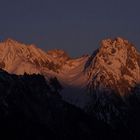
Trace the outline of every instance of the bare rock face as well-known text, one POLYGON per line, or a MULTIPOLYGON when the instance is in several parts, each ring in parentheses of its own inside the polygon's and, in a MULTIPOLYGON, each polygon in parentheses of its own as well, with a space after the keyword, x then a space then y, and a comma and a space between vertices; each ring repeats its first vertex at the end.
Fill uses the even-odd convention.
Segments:
POLYGON ((12 73, 20 75, 24 74, 25 72, 29 74, 38 73, 42 74, 42 71, 52 71, 57 72, 60 67, 60 63, 62 65, 68 58, 65 54, 65 53, 61 51, 53 52, 49 52, 47 53, 38 48, 34 45, 33 44, 29 45, 27 45, 23 44, 11 39, 8 39, 0 43, 0 68, 2 68, 10 73, 12 73), (57 57, 53 57, 56 53, 57 57))
POLYGON ((95 56, 91 60, 90 64, 87 68, 88 78, 89 76, 89 81, 88 85, 90 89, 106 90, 111 89, 123 96, 124 95, 125 95, 130 91, 133 86, 140 81, 140 69, 139 58, 140 60, 139 54, 133 45, 126 40, 123 39, 118 37, 119 38, 117 38, 113 40, 109 39, 101 41, 101 46, 95 56))

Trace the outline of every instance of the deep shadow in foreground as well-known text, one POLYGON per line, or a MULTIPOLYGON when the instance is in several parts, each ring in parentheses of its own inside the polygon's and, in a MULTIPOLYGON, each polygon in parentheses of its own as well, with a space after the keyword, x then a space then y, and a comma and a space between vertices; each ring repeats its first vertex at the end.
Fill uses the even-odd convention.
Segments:
MULTIPOLYGON (((92 115, 88 115, 80 109, 70 104, 69 104, 62 100, 59 94, 59 90, 61 90, 61 86, 56 79, 49 81, 51 82, 46 82, 43 76, 39 75, 30 75, 30 76, 26 74, 22 76, 11 75, 1 70, 0 73, 0 126, 1 136, 0 134, 1 139, 7 139, 24 140, 31 139, 42 140, 51 139, 60 140, 67 139, 65 140, 78 139, 86 139, 86 140, 90 139, 99 140, 106 139, 110 140, 115 139, 113 140, 128 139, 134 139, 133 135, 127 131, 124 127, 120 126, 120 129, 115 130, 107 124, 103 122, 98 120, 92 115)), ((139 121, 139 118, 135 118, 135 121, 139 121)))

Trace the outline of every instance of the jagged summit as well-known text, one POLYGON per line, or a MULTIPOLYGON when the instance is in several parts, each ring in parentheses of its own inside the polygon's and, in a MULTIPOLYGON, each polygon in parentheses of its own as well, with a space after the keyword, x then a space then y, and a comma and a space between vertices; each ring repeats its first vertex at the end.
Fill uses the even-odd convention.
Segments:
POLYGON ((132 52, 132 54, 136 54, 138 53, 135 48, 134 45, 127 40, 123 39, 119 37, 118 38, 111 40, 112 39, 108 39, 101 41, 101 46, 99 50, 101 56, 101 54, 106 54, 107 56, 112 55, 114 56, 119 55, 120 52, 120 57, 124 56, 125 55, 130 55, 129 51, 130 52, 132 52), (121 54, 122 53, 124 54, 121 54))
POLYGON ((128 40, 126 40, 120 37, 118 37, 114 39, 106 39, 101 41, 101 48, 106 48, 113 47, 118 48, 121 47, 119 48, 123 47, 127 47, 125 46, 129 43, 128 40))
POLYGON ((134 84, 140 81, 140 59, 139 54, 136 50, 134 46, 126 40, 123 39, 119 37, 113 40, 109 39, 104 40, 101 42, 101 46, 98 51, 94 57, 89 63, 90 64, 87 71, 88 71, 89 79, 90 79, 89 86, 95 88, 100 87, 100 89, 109 88, 113 89, 121 94, 124 94, 129 91, 131 86, 136 85, 134 84))
POLYGON ((22 42, 16 40, 16 39, 11 38, 7 38, 1 41, 3 42, 0 43, 4 43, 6 48, 7 47, 9 46, 10 47, 14 46, 15 47, 21 47, 21 45, 27 46, 31 46, 29 45, 28 45, 22 42))
POLYGON ((17 43, 18 41, 12 38, 7 38, 2 41, 3 42, 10 42, 17 43))
POLYGON ((112 64, 117 65, 115 66, 119 65, 119 63, 122 65, 129 65, 129 67, 132 68, 130 65, 133 65, 134 66, 131 61, 132 59, 136 61, 137 61, 139 54, 136 50, 134 46, 126 40, 125 40, 121 38, 118 38, 114 40, 109 39, 105 40, 104 39, 101 43, 101 46, 97 55, 98 59, 102 60, 102 65, 103 63, 106 64, 110 65, 112 64))

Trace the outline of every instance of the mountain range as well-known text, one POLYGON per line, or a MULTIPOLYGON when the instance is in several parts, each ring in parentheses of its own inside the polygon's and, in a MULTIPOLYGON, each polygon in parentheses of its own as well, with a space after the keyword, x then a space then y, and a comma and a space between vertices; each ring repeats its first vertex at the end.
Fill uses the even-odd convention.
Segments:
MULTIPOLYGON (((140 79, 140 55, 132 43, 128 43, 130 42, 119 37, 115 39, 108 39, 101 41, 99 49, 93 51, 92 55, 84 55, 78 58, 72 58, 68 56, 68 54, 61 50, 53 50, 46 52, 38 48, 34 45, 26 45, 18 42, 11 39, 8 39, 0 43, 0 67, 6 71, 12 74, 22 75, 25 73, 30 74, 34 74, 34 73, 43 75, 47 79, 53 77, 57 77, 60 83, 65 87, 64 90, 68 91, 70 87, 70 89, 85 90, 85 89, 91 92, 94 90, 104 91, 107 90, 112 91, 112 90, 118 94, 123 97, 129 95, 129 94, 134 86, 139 83, 140 79)), ((67 92, 68 97, 64 94, 65 98, 69 100, 78 100, 79 95, 71 95, 69 96, 67 92), (68 99, 72 97, 74 99, 68 99)))
POLYGON ((98 89, 107 88, 113 89, 122 96, 129 92, 131 88, 140 81, 140 54, 136 49, 133 44, 129 43, 128 41, 118 37, 119 38, 113 39, 108 39, 101 41, 101 47, 93 52, 92 55, 84 55, 78 58, 70 58, 67 53, 61 50, 53 50, 46 52, 38 48, 34 45, 26 45, 18 42, 11 39, 8 39, 0 43, 0 67, 9 73, 14 74, 21 75, 25 73, 32 74, 36 73, 44 75, 46 77, 57 77, 60 82, 64 85, 79 87, 83 87, 88 86, 94 89, 98 87, 98 89))
MULTIPOLYGON (((0 107, 1 117, 9 121, 9 117, 17 117, 19 111, 22 115, 18 118, 25 115, 24 119, 35 120, 35 125, 46 124, 47 122, 47 130, 50 131, 50 135, 53 136, 56 131, 61 127, 60 132, 55 135, 61 139, 76 136, 80 138, 80 136, 89 138, 91 135, 92 139, 94 136, 99 138, 98 134, 92 135, 92 133, 96 128, 99 134, 99 130, 95 127, 91 129, 90 123, 80 118, 92 118, 91 123, 96 126, 100 126, 111 132, 117 139, 116 135, 120 136, 118 139, 125 137, 128 131, 128 137, 132 139, 138 139, 139 135, 138 127, 140 126, 140 121, 139 119, 140 115, 139 111, 140 107, 140 95, 139 97, 140 90, 139 86, 140 78, 140 54, 136 49, 133 44, 122 38, 118 37, 114 39, 108 39, 101 41, 99 48, 94 51, 91 55, 84 55, 78 58, 71 58, 66 52, 57 49, 45 52, 34 45, 26 45, 11 39, 8 39, 0 42, 0 65, 1 71, 0 76, 1 88, 0 86, 1 94, 1 103, 0 107), (73 131, 74 123, 78 126, 74 129, 77 133, 73 131), (72 113, 65 112, 67 109, 72 113), (63 122, 67 125, 62 126, 63 122), (68 119, 72 116, 72 120, 68 119), (96 124, 97 121, 101 123, 96 124), (72 125, 68 123, 70 121, 72 125), (52 120, 53 116, 54 120, 52 120), (123 136, 122 130, 124 134, 123 136)), ((106 131, 102 129, 102 133, 106 132, 105 136, 110 135, 106 131)))

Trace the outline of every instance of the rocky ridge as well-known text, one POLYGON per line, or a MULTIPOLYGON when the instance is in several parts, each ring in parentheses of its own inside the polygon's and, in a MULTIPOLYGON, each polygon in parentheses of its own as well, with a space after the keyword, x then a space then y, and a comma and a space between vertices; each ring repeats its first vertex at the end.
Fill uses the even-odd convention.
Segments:
POLYGON ((131 88, 133 88, 140 80, 140 55, 139 53, 133 45, 126 40, 124 40, 121 38, 117 38, 113 40, 109 39, 101 41, 101 46, 96 54, 93 58, 94 59, 89 58, 89 65, 86 69, 89 79, 89 83, 88 85, 90 89, 106 90, 111 89, 123 96, 130 92, 131 92, 131 88))

